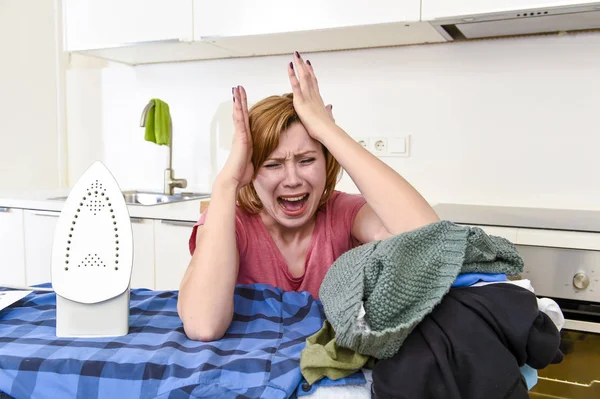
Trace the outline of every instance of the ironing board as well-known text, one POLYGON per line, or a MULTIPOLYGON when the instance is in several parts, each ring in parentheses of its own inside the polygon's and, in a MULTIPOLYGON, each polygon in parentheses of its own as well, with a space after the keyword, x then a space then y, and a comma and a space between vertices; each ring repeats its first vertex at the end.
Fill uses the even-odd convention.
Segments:
POLYGON ((128 335, 111 338, 57 338, 55 334, 56 293, 35 291, 8 308, 0 311, 0 392, 15 398, 180 398, 286 398, 295 396, 303 379, 298 364, 306 338, 320 329, 325 318, 321 304, 307 293, 285 292, 272 286, 256 284, 236 287, 234 304, 235 312, 233 322, 222 340, 208 343, 189 340, 186 336, 176 309, 178 291, 155 291, 144 289, 131 289, 130 327, 128 335))

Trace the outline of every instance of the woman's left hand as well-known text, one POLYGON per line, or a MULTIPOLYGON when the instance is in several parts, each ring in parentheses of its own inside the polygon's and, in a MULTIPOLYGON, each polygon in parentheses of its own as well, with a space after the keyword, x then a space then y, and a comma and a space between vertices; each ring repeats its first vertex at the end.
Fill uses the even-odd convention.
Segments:
POLYGON ((295 52, 295 62, 290 62, 288 66, 288 74, 293 93, 293 101, 294 107, 301 121, 313 139, 319 140, 319 135, 325 131, 328 127, 335 123, 332 113, 332 105, 325 106, 320 94, 316 77, 310 61, 305 62, 299 54, 295 52))

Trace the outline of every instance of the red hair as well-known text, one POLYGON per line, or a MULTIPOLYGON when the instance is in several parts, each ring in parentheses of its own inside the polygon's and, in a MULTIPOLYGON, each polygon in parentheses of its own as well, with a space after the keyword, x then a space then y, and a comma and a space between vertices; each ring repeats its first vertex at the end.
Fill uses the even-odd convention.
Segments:
MULTIPOLYGON (((301 122, 293 106, 293 95, 289 93, 281 96, 270 96, 260 101, 253 106, 248 111, 253 150, 252 161, 254 167, 255 175, 260 167, 278 146, 281 134, 289 128, 292 124, 301 122)), ((341 174, 341 165, 323 145, 322 147, 326 162, 326 177, 325 188, 320 200, 319 207, 327 202, 333 192, 341 174)), ((238 197, 238 204, 249 213, 255 214, 262 210, 263 205, 258 196, 252 182, 240 190, 238 197)))

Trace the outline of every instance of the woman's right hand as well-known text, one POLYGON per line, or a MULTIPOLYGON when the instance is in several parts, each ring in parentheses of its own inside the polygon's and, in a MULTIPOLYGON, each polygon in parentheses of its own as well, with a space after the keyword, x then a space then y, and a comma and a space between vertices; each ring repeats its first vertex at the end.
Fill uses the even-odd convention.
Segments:
POLYGON ((247 98, 245 90, 242 86, 232 87, 233 101, 233 109, 234 137, 231 151, 225 164, 220 174, 220 178, 224 179, 228 182, 232 182, 240 189, 251 182, 254 174, 254 168, 252 162, 252 139, 250 131, 248 113, 247 98))

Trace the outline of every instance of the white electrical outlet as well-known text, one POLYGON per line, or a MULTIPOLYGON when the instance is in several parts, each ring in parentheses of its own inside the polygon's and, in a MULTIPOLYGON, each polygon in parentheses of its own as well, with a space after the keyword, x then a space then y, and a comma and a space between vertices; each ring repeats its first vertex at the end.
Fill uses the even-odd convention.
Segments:
POLYGON ((354 138, 357 143, 358 143, 365 148, 369 149, 368 148, 369 140, 367 137, 358 137, 354 138))
POLYGON ((369 138, 369 151, 378 156, 383 156, 387 155, 388 150, 387 139, 386 137, 371 137, 373 138, 369 138))

